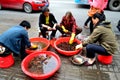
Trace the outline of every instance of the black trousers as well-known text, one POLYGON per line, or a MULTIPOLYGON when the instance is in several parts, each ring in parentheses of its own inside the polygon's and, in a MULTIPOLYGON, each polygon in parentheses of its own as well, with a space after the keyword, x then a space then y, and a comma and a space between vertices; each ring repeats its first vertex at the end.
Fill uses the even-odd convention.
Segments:
MULTIPOLYGON (((46 38, 46 31, 48 31, 48 29, 43 27, 40 27, 41 33, 44 38, 46 38)), ((55 35, 57 30, 53 30, 50 36, 55 37, 55 35)))
POLYGON ((85 26, 87 26, 87 24, 89 23, 89 27, 90 27, 90 34, 93 32, 93 22, 92 22, 92 17, 88 17, 84 24, 85 26), (90 23, 89 22, 90 22, 90 23))
POLYGON ((20 42, 22 42, 21 44, 20 55, 22 61, 28 54, 26 52, 26 46, 23 40, 20 42))
POLYGON ((88 44, 86 47, 87 52, 86 56, 89 58, 94 58, 96 54, 96 53, 102 55, 109 56, 111 54, 107 53, 107 52, 105 48, 100 45, 94 44, 88 44))

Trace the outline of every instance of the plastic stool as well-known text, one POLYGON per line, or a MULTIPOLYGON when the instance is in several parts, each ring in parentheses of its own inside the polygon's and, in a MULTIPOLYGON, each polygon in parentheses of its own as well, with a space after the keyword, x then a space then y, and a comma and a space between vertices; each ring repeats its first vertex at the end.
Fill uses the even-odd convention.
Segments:
POLYGON ((107 65, 112 63, 113 57, 112 55, 108 56, 100 55, 98 55, 98 61, 103 64, 106 64, 107 65))
POLYGON ((14 59, 12 55, 13 54, 9 54, 9 55, 4 57, 0 57, 0 68, 7 68, 11 67, 14 63, 14 59))

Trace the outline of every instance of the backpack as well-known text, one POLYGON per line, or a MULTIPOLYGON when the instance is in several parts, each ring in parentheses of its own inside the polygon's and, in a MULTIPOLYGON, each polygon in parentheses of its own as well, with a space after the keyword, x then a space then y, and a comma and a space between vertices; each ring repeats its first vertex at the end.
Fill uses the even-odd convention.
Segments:
POLYGON ((120 21, 119 19, 117 27, 120 32, 120 21))

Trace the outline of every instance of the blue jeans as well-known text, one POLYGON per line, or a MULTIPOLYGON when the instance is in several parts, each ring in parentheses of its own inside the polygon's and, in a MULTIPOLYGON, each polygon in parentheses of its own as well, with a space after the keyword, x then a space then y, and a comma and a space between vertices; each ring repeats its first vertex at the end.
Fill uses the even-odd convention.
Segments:
POLYGON ((107 52, 105 48, 100 45, 94 44, 88 44, 86 47, 86 52, 87 50, 86 56, 89 58, 94 58, 96 54, 97 52, 97 54, 109 56, 111 54, 107 53, 107 52))

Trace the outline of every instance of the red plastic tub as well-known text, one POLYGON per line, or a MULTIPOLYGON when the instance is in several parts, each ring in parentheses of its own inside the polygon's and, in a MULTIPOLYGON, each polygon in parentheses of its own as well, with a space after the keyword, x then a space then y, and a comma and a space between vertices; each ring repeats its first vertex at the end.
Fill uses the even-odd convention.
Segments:
MULTIPOLYGON (((59 56, 53 52, 49 51, 35 51, 34 53, 30 54, 26 57, 24 59, 21 64, 22 71, 27 75, 36 80, 44 80, 50 77, 55 74, 56 71, 58 71, 61 65, 61 61, 59 56), (56 63, 55 67, 52 69, 53 70, 49 72, 44 74, 38 74, 32 73, 28 70, 28 66, 29 62, 35 57, 40 55, 47 55, 52 56, 52 57, 56 63)), ((51 65, 54 66, 54 64, 51 65)), ((49 68, 50 68, 50 67, 49 66, 49 68)))
MULTIPOLYGON (((71 37, 62 37, 60 38, 59 38, 55 41, 54 46, 57 51, 61 54, 68 56, 71 56, 76 54, 82 50, 82 48, 78 49, 79 50, 70 51, 66 51, 59 48, 56 46, 62 42, 69 42, 70 38, 71 37)), ((76 41, 79 45, 81 42, 81 41, 75 38, 74 41, 75 43, 76 41)))
MULTIPOLYGON (((37 51, 46 51, 50 45, 49 39, 48 41, 46 38, 35 37, 37 38, 31 38, 30 41, 33 42, 42 42, 46 44, 46 45, 47 46, 42 49, 37 51)), ((37 50, 32 50, 26 49, 26 53, 29 54, 34 52, 35 51, 37 50)))
POLYGON ((98 55, 98 61, 103 64, 107 65, 112 63, 113 57, 112 55, 108 56, 100 55, 98 55))
POLYGON ((11 67, 14 63, 14 59, 12 55, 12 54, 9 55, 4 57, 0 57, 0 68, 7 68, 11 67))
POLYGON ((50 40, 50 44, 53 48, 54 46, 54 42, 56 41, 56 37, 55 39, 50 40))

